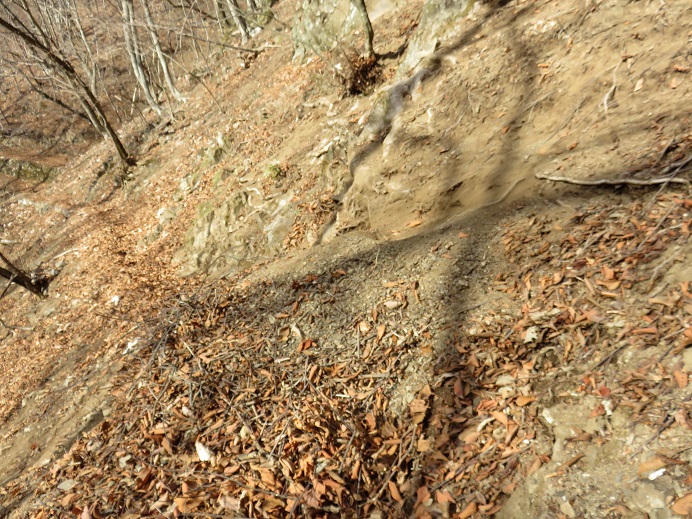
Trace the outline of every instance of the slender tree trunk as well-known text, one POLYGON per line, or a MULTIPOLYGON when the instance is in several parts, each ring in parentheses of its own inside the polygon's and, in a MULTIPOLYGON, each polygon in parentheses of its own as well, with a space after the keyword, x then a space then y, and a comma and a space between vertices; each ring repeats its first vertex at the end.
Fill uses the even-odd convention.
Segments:
POLYGON ((155 28, 148 4, 148 0, 141 0, 142 5, 145 15, 146 25, 152 39, 155 52, 160 62, 167 87, 174 99, 179 102, 184 102, 185 99, 175 86, 171 76, 167 61, 161 47, 158 35, 155 28))
POLYGON ((96 93, 97 83, 97 78, 98 70, 94 56, 92 52, 91 47, 86 37, 79 15, 79 11, 74 0, 71 4, 72 16, 73 23, 77 27, 80 38, 90 60, 84 60, 84 70, 89 79, 89 86, 92 91, 96 93))
POLYGON ((109 137, 109 136, 105 128, 101 123, 99 118, 92 109, 88 102, 80 96, 78 99, 83 109, 86 114, 89 121, 96 130, 105 138, 109 137))
POLYGON ((249 34, 248 30, 247 25, 238 5, 237 0, 226 0, 227 5, 233 19, 235 23, 241 34, 241 39, 243 43, 247 42, 249 38, 249 34))
POLYGON ((226 29, 230 28, 230 20, 229 22, 230 15, 226 11, 226 9, 223 0, 217 0, 215 3, 217 15, 217 19, 219 23, 220 28, 222 32, 226 29))
POLYGON ((366 48, 366 59, 371 60, 376 58, 373 47, 374 33, 364 0, 351 0, 352 5, 354 6, 361 16, 366 36, 365 46, 366 48))
POLYGON ((129 155, 107 117, 99 102, 87 86, 79 77, 75 78, 82 90, 88 101, 88 103, 98 118, 107 135, 111 138, 122 161, 126 166, 130 166, 134 164, 134 160, 129 155))
POLYGON ((147 78, 142 61, 134 21, 133 0, 121 0, 123 19, 123 31, 126 47, 135 77, 140 86, 149 105, 159 116, 163 113, 160 106, 152 94, 149 82, 147 78))
POLYGON ((94 94, 80 77, 72 66, 58 55, 49 47, 33 35, 24 27, 20 28, 0 17, 0 26, 30 46, 43 54, 51 65, 57 69, 75 88, 78 96, 89 105, 98 116, 108 135, 114 144, 119 155, 123 163, 128 166, 134 162, 127 152, 114 129, 112 127, 94 94))

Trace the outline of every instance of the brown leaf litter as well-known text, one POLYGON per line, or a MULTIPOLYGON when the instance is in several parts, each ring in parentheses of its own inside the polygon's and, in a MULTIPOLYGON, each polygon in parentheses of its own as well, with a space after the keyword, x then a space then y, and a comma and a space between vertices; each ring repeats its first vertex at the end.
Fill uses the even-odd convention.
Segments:
MULTIPOLYGON (((28 477, 39 478, 37 494, 42 496, 31 517, 71 514, 87 517, 191 516, 310 517, 366 516, 479 517, 495 515, 519 484, 552 460, 541 448, 541 409, 553 394, 594 398, 593 416, 610 416, 618 407, 631 409, 631 423, 647 425, 653 433, 631 449, 632 457, 672 430, 669 451, 640 464, 636 470, 642 478, 667 467, 690 467, 676 441, 682 431, 690 431, 691 396, 688 371, 666 362, 692 343, 689 324, 692 301, 690 282, 656 283, 672 250, 688 241, 690 200, 679 194, 664 194, 649 204, 582 207, 568 221, 538 215, 507 222, 501 240, 510 269, 496 277, 490 290, 508 297, 493 300, 458 323, 450 341, 454 349, 436 362, 433 383, 421 387, 403 412, 393 413, 390 401, 396 382, 437 331, 415 330, 406 324, 407 303, 420 297, 416 283, 387 282, 381 300, 369 314, 348 315, 337 304, 351 289, 348 269, 294 279, 240 286, 225 281, 183 296, 160 316, 151 341, 133 353, 114 382, 115 403, 111 416, 81 438, 47 473, 38 469, 28 477), (629 351, 657 351, 644 363, 613 378, 612 366, 629 351), (339 321, 340 339, 313 334, 319 318, 339 321), (572 375, 561 376, 566 366, 577 367, 572 375)), ((558 482, 580 468, 584 460, 583 445, 607 441, 608 436, 576 431, 567 446, 574 453, 544 476, 558 482)), ((669 504, 679 515, 689 511, 689 493, 669 504)), ((23 481, 16 480, 4 492, 19 491, 23 481)), ((690 489, 690 477, 679 484, 690 489)))

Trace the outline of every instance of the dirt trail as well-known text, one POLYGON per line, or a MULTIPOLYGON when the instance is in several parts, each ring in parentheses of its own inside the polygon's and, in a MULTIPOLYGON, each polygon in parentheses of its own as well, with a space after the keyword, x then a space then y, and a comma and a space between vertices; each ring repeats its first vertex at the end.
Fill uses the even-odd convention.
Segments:
MULTIPOLYGON (((2 343, 0 347, 0 516, 171 516, 179 513, 234 516, 603 517, 673 517, 692 512, 689 437, 692 426, 691 392, 690 193, 686 184, 646 188, 561 186, 535 177, 537 173, 586 180, 616 178, 647 180, 674 171, 678 179, 690 179, 688 166, 675 169, 690 156, 690 8, 686 2, 591 4, 541 1, 478 5, 439 35, 434 56, 385 58, 382 82, 371 95, 352 98, 337 95, 334 76, 325 62, 292 63, 289 34, 271 29, 258 36, 266 51, 191 91, 186 111, 157 133, 128 132, 139 147, 139 166, 124 187, 114 186, 107 144, 98 143, 60 169, 59 181, 43 182, 2 177, 0 237, 16 242, 2 249, 28 269, 43 263, 60 271, 44 301, 12 288, 0 302, 2 343)), ((420 4, 377 18, 382 54, 396 50, 411 37, 420 4)), ((277 19, 288 19, 294 3, 279 2, 277 19)))

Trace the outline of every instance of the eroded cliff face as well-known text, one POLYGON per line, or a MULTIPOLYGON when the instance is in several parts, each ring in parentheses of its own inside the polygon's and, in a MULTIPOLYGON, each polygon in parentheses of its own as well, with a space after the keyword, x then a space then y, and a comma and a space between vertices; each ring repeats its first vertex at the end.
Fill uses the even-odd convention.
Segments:
POLYGON ((296 59, 303 59, 308 55, 330 51, 336 44, 347 30, 352 30, 355 25, 357 13, 348 0, 326 0, 316 1, 305 0, 296 14, 292 31, 292 38, 294 42, 296 59))
MULTIPOLYGON (((390 152, 391 145, 382 148, 383 141, 392 129, 398 127, 395 121, 418 87, 439 68, 440 60, 433 55, 442 43, 455 37, 455 23, 469 12, 474 0, 432 0, 412 6, 400 0, 375 0, 367 5, 375 30, 375 48, 381 55, 394 54, 393 58, 384 58, 391 81, 376 88, 372 95, 346 99, 337 84, 315 87, 326 95, 314 102, 307 101, 297 108, 296 118, 303 122, 301 131, 286 139, 271 159, 254 166, 253 178, 244 183, 241 190, 225 189, 222 178, 213 177, 212 183, 220 183, 216 196, 202 204, 174 261, 184 276, 202 273, 225 275, 264 259, 284 253, 288 247, 313 245, 354 229, 367 230, 373 228, 368 218, 370 204, 407 203, 411 189, 409 183, 418 184, 419 178, 412 174, 404 186, 398 177, 388 184, 388 196, 383 200, 370 200, 369 190, 349 188, 376 183, 381 172, 359 174, 359 166, 369 160, 377 162, 390 152), (311 198, 327 199, 319 211, 326 213, 296 241, 296 227, 305 212, 304 201, 311 198), (316 177, 313 181, 296 184, 293 179, 285 179, 272 173, 272 168, 282 163, 294 172, 311 171, 316 177), (398 29, 398 42, 387 33, 392 21, 406 18, 410 21, 398 29)), ((348 0, 305 0, 295 14, 291 36, 294 47, 293 61, 308 63, 311 57, 328 62, 339 71, 339 59, 331 60, 333 56, 343 57, 337 46, 344 45, 350 49, 361 48, 363 32, 359 15, 348 0)), ((234 146, 227 146, 221 157, 200 162, 197 176, 202 177, 209 163, 239 159, 234 146)), ((189 179, 180 189, 178 203, 183 203, 186 195, 200 179, 189 179)), ((214 152, 215 144, 204 155, 214 152)))
POLYGON ((183 247, 174 258, 174 262, 181 266, 180 274, 185 276, 200 273, 209 273, 224 275, 250 266, 261 259, 275 256, 284 249, 284 242, 290 231, 297 213, 296 204, 290 201, 296 196, 293 191, 264 196, 255 188, 231 193, 228 198, 206 202, 198 206, 197 216, 192 227, 188 230, 183 247))
MULTIPOLYGON (((303 59, 313 54, 333 51, 339 43, 350 42, 357 36, 361 35, 359 15, 349 0, 304 0, 293 21, 292 36, 295 50, 294 59, 303 59)), ((467 14, 475 4, 475 0, 426 0, 423 5, 418 28, 410 40, 407 51, 398 75, 399 78, 409 73, 421 59, 435 51, 440 42, 454 30, 453 25, 461 17, 467 14)), ((366 3, 370 17, 373 22, 386 15, 391 15, 403 10, 407 6, 404 0, 373 0, 366 3)))
POLYGON ((411 72, 424 58, 433 54, 443 42, 454 36, 458 29, 457 22, 471 11, 475 4, 475 0, 427 0, 423 7, 419 26, 408 43, 406 52, 397 72, 397 79, 406 78, 411 72))

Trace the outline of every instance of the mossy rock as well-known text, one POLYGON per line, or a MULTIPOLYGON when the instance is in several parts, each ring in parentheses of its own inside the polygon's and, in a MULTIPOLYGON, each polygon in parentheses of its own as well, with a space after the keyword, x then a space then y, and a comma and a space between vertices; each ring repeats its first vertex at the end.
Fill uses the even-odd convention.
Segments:
POLYGON ((264 169, 264 173, 268 178, 272 180, 276 183, 280 183, 286 178, 288 169, 285 165, 278 163, 272 163, 267 165, 264 169))
POLYGON ((215 172, 212 178, 212 186, 217 187, 225 181, 232 175, 235 173, 235 170, 227 168, 221 168, 215 172))
POLYGON ((10 176, 13 176, 21 180, 45 182, 54 178, 56 172, 55 168, 45 167, 39 164, 27 161, 19 161, 12 159, 0 159, 0 172, 10 176))
POLYGON ((256 14, 253 20, 254 23, 261 27, 264 27, 268 24, 273 20, 275 16, 273 11, 269 8, 265 8, 262 12, 256 14))

